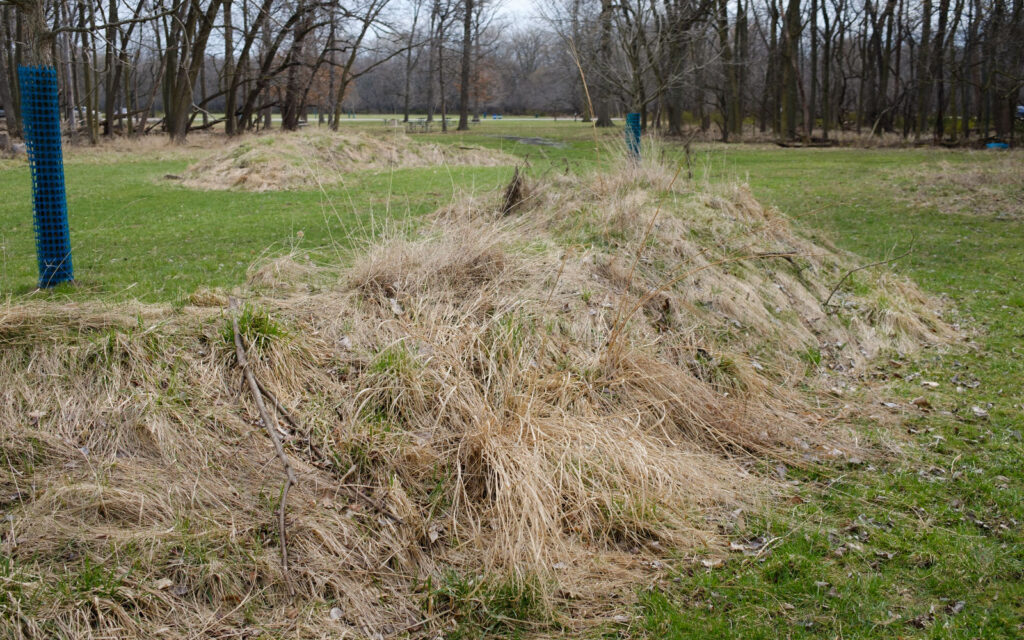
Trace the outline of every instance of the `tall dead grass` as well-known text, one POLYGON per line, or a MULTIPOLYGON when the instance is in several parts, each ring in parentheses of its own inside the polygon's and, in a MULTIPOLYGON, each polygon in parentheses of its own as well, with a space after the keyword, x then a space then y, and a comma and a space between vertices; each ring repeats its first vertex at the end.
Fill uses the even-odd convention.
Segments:
POLYGON ((434 144, 418 142, 398 130, 384 133, 312 131, 307 130, 293 133, 265 133, 232 141, 190 166, 185 172, 183 184, 194 189, 265 191, 296 189, 314 189, 322 185, 339 183, 347 173, 363 170, 454 165, 495 166, 515 164, 515 158, 500 152, 479 147, 434 144))
POLYGON ((952 163, 945 160, 936 164, 895 171, 890 181, 898 190, 906 201, 923 208, 933 207, 944 213, 955 214, 992 216, 998 219, 1017 220, 1024 218, 1024 154, 1018 150, 1006 151, 979 151, 970 153, 971 160, 952 163))
MULTIPOLYGON (((907 137, 900 133, 880 131, 873 132, 869 125, 858 131, 854 128, 830 129, 826 140, 822 129, 816 128, 811 135, 810 145, 817 147, 831 147, 878 149, 903 149, 919 147, 929 147, 934 151, 940 153, 946 152, 946 147, 935 144, 930 136, 923 140, 907 137)), ((780 142, 797 147, 806 144, 803 130, 799 131, 795 140, 785 142, 779 134, 769 129, 762 131, 758 125, 750 124, 744 126, 741 134, 732 133, 729 137, 729 143, 764 144, 775 146, 780 142)), ((710 143, 723 142, 720 123, 715 122, 704 128, 694 125, 685 126, 687 133, 695 142, 710 143)))
POLYGON ((0 438, 7 472, 0 481, 5 515, 0 591, 7 613, 0 622, 6 636, 210 638, 265 633, 303 638, 428 636, 452 622, 454 582, 476 603, 510 585, 529 592, 534 614, 569 625, 614 612, 630 589, 678 551, 720 547, 725 536, 738 535, 737 509, 751 508, 781 488, 754 469, 759 459, 809 465, 855 452, 853 440, 830 426, 836 410, 825 397, 794 391, 797 381, 815 385, 818 374, 856 374, 866 361, 888 350, 909 351, 950 337, 933 304, 906 281, 880 271, 858 273, 831 314, 820 305, 851 260, 799 237, 779 213, 761 206, 744 187, 695 189, 652 161, 587 176, 551 176, 530 185, 530 196, 511 216, 500 216, 500 197, 455 201, 414 232, 390 234, 352 257, 335 286, 298 294, 277 286, 292 266, 268 264, 254 272, 270 293, 251 297, 244 327, 254 372, 299 421, 282 435, 299 479, 288 503, 289 556, 297 597, 289 599, 281 581, 274 511, 279 487, 272 448, 242 387, 224 308, 24 304, 0 308, 0 438))

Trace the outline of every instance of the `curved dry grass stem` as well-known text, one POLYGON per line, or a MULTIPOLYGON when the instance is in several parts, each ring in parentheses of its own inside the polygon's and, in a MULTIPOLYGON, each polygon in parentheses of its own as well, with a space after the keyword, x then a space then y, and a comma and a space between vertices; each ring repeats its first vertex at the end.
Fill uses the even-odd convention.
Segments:
POLYGON ((597 129, 597 120, 585 75, 578 51, 572 38, 569 38, 568 41, 570 53, 579 72, 588 108, 589 109, 595 148, 595 159, 599 164, 600 160, 600 148, 597 129))
POLYGON ((822 306, 828 308, 832 299, 849 277, 857 272, 877 266, 886 265, 901 259, 911 254, 914 250, 915 238, 910 241, 910 247, 904 252, 896 256, 882 260, 869 263, 850 269, 838 280, 835 286, 831 289, 822 306))

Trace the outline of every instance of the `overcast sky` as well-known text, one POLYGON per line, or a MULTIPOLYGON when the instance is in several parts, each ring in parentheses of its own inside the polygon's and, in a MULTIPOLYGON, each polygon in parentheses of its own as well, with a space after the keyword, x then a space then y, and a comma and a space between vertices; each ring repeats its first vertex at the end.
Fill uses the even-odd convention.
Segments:
POLYGON ((502 0, 502 12, 506 15, 514 18, 523 19, 527 19, 532 17, 536 14, 535 10, 536 0, 502 0))

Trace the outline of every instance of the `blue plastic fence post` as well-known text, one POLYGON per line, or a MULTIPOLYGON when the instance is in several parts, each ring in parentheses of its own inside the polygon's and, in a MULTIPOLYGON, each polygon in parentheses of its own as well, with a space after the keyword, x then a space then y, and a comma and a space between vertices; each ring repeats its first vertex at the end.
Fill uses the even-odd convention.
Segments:
POLYGON ((19 66, 18 72, 24 132, 33 185, 34 225, 39 273, 39 286, 44 289, 73 279, 73 272, 64 180, 56 70, 51 66, 19 66))
POLYGON ((641 132, 640 113, 627 113, 625 131, 627 146, 631 156, 635 161, 640 159, 641 132))

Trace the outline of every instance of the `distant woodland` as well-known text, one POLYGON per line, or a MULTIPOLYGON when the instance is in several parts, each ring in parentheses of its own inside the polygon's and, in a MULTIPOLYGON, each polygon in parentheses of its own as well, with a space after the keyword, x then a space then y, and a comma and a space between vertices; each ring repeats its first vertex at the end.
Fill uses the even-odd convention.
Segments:
POLYGON ((1012 137, 1024 79, 1024 0, 538 0, 535 19, 511 17, 491 0, 0 0, 0 99, 11 136, 21 133, 17 66, 51 63, 57 70, 64 127, 87 143, 105 136, 161 133, 181 142, 193 130, 218 127, 233 135, 273 126, 291 130, 314 121, 334 128, 350 112, 387 113, 398 119, 424 116, 445 128, 464 128, 485 113, 575 116, 605 127, 627 110, 641 113, 644 126, 673 136, 698 127, 724 140, 760 133, 782 140, 835 137, 839 131, 899 135, 919 141, 947 142, 1012 137))

